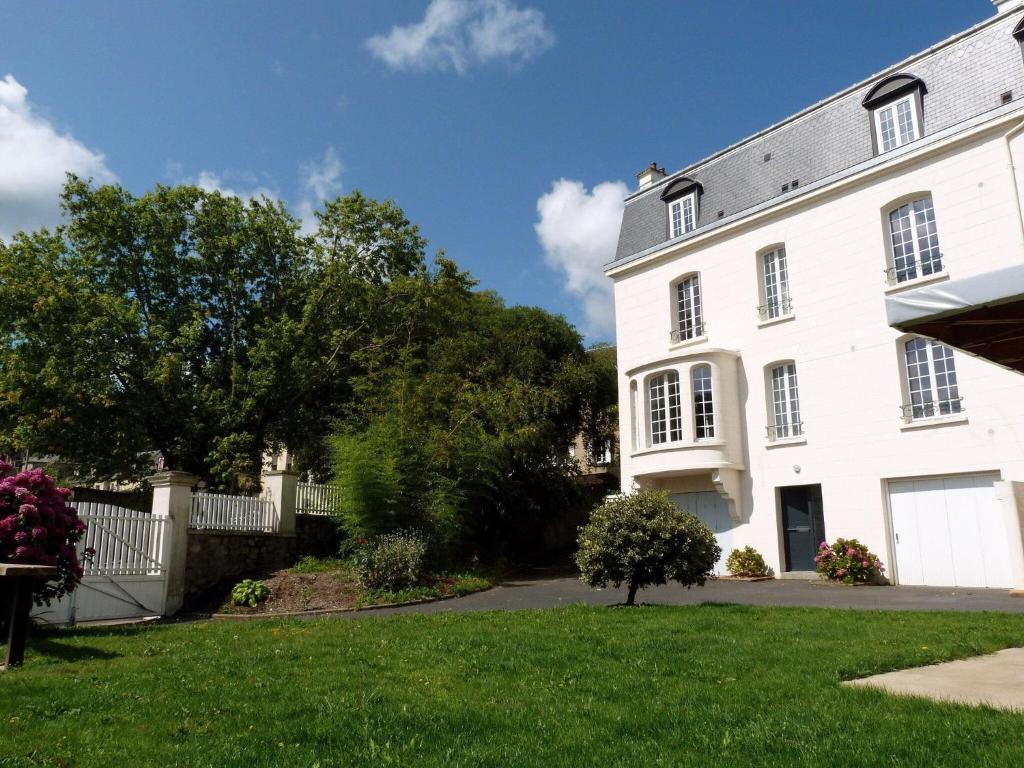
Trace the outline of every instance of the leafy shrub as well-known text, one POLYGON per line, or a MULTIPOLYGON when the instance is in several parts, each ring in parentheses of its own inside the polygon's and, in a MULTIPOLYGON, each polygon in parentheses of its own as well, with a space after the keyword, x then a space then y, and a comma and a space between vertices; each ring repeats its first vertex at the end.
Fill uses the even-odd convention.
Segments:
POLYGON ((417 584, 422 576, 427 547, 425 539, 414 530, 382 535, 370 540, 356 552, 356 561, 359 568, 361 581, 368 589, 377 590, 397 591, 410 588, 417 584))
POLYGON ((732 575, 745 577, 761 577, 769 575, 769 570, 762 555, 751 546, 746 546, 742 549, 734 549, 727 558, 726 567, 732 575))
POLYGON ((862 544, 857 539, 840 539, 830 546, 826 541, 821 542, 818 553, 814 559, 816 563, 816 571, 825 579, 849 584, 862 583, 879 583, 885 570, 882 562, 862 544))
POLYGON ((704 585, 721 553, 712 531, 696 517, 678 509, 665 492, 640 491, 607 502, 594 512, 588 524, 582 528, 578 539, 579 547, 575 557, 583 581, 593 587, 605 587, 609 582, 618 587, 625 583, 628 587, 627 605, 633 605, 638 588, 675 581, 687 586, 704 585))
POLYGON ((250 607, 256 607, 259 603, 264 601, 269 597, 271 592, 269 587, 261 581, 249 579, 244 579, 233 588, 231 594, 231 600, 234 605, 246 605, 250 607))
MULTIPOLYGON (((74 590, 83 575, 83 568, 79 561, 76 545, 84 535, 87 526, 79 517, 75 508, 68 503, 71 493, 70 489, 57 487, 53 479, 39 468, 0 478, 0 561, 23 564, 57 566, 57 577, 34 590, 35 602, 47 604, 74 590)), ((12 468, 10 464, 0 461, 0 475, 9 473, 12 468)), ((93 552, 86 550, 87 556, 93 552)))

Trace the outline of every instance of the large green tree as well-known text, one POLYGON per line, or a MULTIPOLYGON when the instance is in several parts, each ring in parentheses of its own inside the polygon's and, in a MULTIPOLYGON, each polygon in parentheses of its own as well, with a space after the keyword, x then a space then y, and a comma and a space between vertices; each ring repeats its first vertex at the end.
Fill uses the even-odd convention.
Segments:
POLYGON ((472 290, 474 281, 443 257, 434 269, 389 282, 386 309, 393 316, 384 324, 398 339, 364 347, 363 372, 352 380, 361 409, 352 413, 336 443, 335 470, 345 495, 342 507, 346 524, 355 536, 410 526, 428 529, 436 541, 455 553, 484 548, 525 551, 535 547, 545 520, 581 500, 567 446, 581 430, 597 441, 607 435, 607 413, 615 397, 615 376, 608 377, 607 353, 596 359, 585 351, 579 335, 563 318, 533 307, 508 307, 493 293, 472 290))
POLYGON ((62 197, 66 223, 55 230, 21 234, 0 250, 0 446, 7 453, 57 454, 93 477, 136 476, 150 467, 156 451, 168 467, 193 472, 221 486, 239 486, 258 473, 264 449, 275 444, 316 444, 348 397, 355 353, 375 340, 376 296, 393 277, 421 270, 425 243, 397 206, 368 200, 357 193, 325 204, 312 237, 301 237, 298 223, 280 203, 263 200, 245 201, 189 186, 159 187, 137 198, 116 184, 97 187, 70 176, 62 197))

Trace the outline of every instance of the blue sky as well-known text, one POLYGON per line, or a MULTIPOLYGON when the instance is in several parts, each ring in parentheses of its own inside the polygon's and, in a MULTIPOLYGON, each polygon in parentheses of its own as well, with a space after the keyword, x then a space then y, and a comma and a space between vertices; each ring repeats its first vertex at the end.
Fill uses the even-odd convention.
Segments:
POLYGON ((989 0, 706 2, 447 0, 424 2, 55 2, 5 0, 1 8, 0 84, 0 236, 54 222, 56 191, 66 168, 142 192, 156 183, 193 182, 245 195, 264 192, 284 198, 297 213, 307 213, 319 195, 360 189, 370 196, 395 199, 431 241, 510 303, 536 304, 565 315, 593 341, 612 338, 608 285, 599 270, 614 249, 619 199, 636 171, 654 159, 671 172, 995 13, 989 0))

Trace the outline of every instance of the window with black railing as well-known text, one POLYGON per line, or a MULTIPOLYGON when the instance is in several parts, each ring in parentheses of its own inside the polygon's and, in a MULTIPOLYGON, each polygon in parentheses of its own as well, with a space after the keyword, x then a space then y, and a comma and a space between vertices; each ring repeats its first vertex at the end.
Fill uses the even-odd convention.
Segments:
POLYGON ((767 437, 770 441, 801 437, 804 432, 800 408, 799 390, 795 362, 784 362, 771 367, 769 372, 771 404, 773 422, 766 427, 767 437))
POLYGON ((703 319, 703 310, 699 274, 694 274, 681 280, 676 284, 675 295, 676 314, 674 327, 670 332, 670 341, 676 343, 699 338, 705 335, 705 325, 703 319))
POLYGON ((906 391, 910 400, 900 405, 904 421, 912 421, 958 415, 964 411, 963 398, 959 392, 955 361, 952 349, 937 342, 922 338, 912 338, 903 344, 906 391))
POLYGON ((788 316, 792 311, 792 306, 789 289, 788 266, 786 252, 782 245, 770 251, 763 253, 760 258, 761 295, 762 303, 758 308, 758 313, 760 320, 765 321, 788 316))
POLYGON ((885 271, 887 282, 893 285, 941 273, 943 269, 943 258, 940 250, 933 204, 929 196, 903 204, 889 212, 889 222, 892 262, 885 271))

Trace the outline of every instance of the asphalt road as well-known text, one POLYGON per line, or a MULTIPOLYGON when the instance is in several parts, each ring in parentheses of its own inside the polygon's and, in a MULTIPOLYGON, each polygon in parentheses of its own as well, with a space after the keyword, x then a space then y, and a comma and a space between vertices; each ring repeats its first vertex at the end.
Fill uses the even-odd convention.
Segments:
MULTIPOLYGON (((673 584, 639 591, 638 602, 666 605, 695 605, 703 603, 728 603, 765 606, 794 606, 881 610, 966 611, 988 611, 1024 613, 1024 598, 1010 596, 1007 590, 920 587, 870 586, 857 587, 824 583, 816 580, 782 579, 754 582, 743 582, 724 579, 709 581, 705 586, 689 589, 673 584)), ((626 589, 592 589, 581 583, 577 577, 564 573, 549 573, 539 570, 506 581, 488 591, 450 600, 411 606, 337 615, 348 618, 415 613, 540 609, 577 604, 611 605, 625 601, 626 589)))

